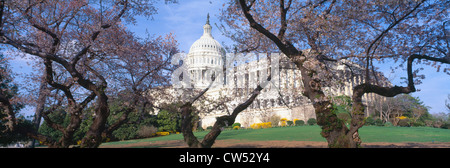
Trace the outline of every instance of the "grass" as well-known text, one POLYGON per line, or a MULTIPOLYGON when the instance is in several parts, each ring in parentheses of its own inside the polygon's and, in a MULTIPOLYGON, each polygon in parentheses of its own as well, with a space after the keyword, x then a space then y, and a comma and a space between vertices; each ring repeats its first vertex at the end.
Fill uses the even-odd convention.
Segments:
POLYGON ((450 129, 443 129, 427 127, 385 127, 367 126, 361 128, 359 132, 360 132, 360 136, 363 142, 450 142, 450 129))
MULTIPOLYGON (((390 142, 394 143, 399 142, 450 142, 450 129, 444 129, 425 127, 388 127, 364 126, 359 131, 361 139, 365 142, 390 142)), ((226 130, 221 133, 217 139, 220 140, 229 140, 262 141, 282 140, 295 141, 314 141, 327 142, 320 134, 321 130, 319 126, 297 126, 295 127, 285 127, 262 129, 256 129, 226 130)), ((183 140, 182 134, 175 134, 171 135, 144 139, 140 139, 105 143, 101 145, 115 145, 113 144, 121 145, 142 142, 150 142, 176 140, 183 140)), ((201 139, 209 132, 207 130, 202 132, 195 132, 194 135, 201 139)))

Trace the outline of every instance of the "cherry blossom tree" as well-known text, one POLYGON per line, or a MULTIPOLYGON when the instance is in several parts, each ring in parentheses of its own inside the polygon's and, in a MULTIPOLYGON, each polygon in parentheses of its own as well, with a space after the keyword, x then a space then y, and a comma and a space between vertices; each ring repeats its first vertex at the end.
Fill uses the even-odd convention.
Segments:
MULTIPOLYGON (((309 98, 314 106, 318 123, 322 129, 321 135, 327 139, 329 147, 357 147, 362 143, 357 130, 364 125, 364 114, 365 107, 362 103, 362 96, 366 93, 375 93, 383 96, 392 97, 401 93, 409 93, 417 91, 414 86, 420 82, 418 71, 412 68, 414 60, 423 60, 426 64, 434 66, 439 71, 443 63, 448 64, 450 60, 448 43, 449 39, 448 32, 448 8, 450 1, 428 1, 424 0, 406 1, 342 1, 328 0, 306 1, 280 0, 271 1, 259 0, 233 0, 224 4, 221 20, 225 23, 231 38, 235 40, 241 48, 275 48, 287 56, 297 67, 300 71, 304 89, 302 94, 309 98), (353 88, 353 95, 352 120, 349 128, 345 126, 345 122, 338 119, 332 107, 330 99, 324 94, 323 87, 329 85, 338 85, 343 78, 334 74, 330 63, 339 63, 351 68, 351 64, 345 64, 349 61, 355 63, 364 68, 364 80, 357 86, 353 88), (407 64, 407 87, 382 85, 377 76, 378 67, 373 64, 374 61, 386 61, 391 59, 397 63, 392 67, 407 64)), ((443 68, 444 72, 448 74, 448 68, 443 68)))
POLYGON ((139 109, 144 110, 153 105, 153 101, 161 97, 152 97, 150 92, 159 88, 170 86, 170 79, 171 73, 176 66, 171 65, 172 56, 178 52, 177 46, 177 42, 171 33, 165 36, 151 37, 144 39, 137 38, 130 31, 123 31, 123 33, 113 36, 116 39, 111 39, 111 51, 116 57, 110 58, 111 60, 107 62, 107 67, 101 72, 110 76, 111 83, 109 91, 114 98, 122 97, 123 105, 122 103, 123 111, 122 116, 118 118, 116 122, 108 127, 104 132, 104 136, 110 136, 112 132, 125 123, 130 113, 139 109))
MULTIPOLYGON (((20 52, 32 55, 43 62, 45 71, 45 81, 54 91, 55 95, 53 99, 56 103, 51 105, 50 111, 44 112, 43 118, 54 128, 63 132, 63 138, 56 143, 34 132, 28 132, 29 136, 40 140, 56 147, 68 147, 73 132, 79 127, 82 117, 83 109, 92 102, 95 107, 93 121, 81 143, 81 147, 98 147, 102 141, 102 133, 107 129, 105 124, 109 115, 107 88, 109 76, 101 71, 107 66, 107 61, 118 54, 111 51, 112 39, 126 29, 125 23, 134 24, 136 16, 144 16, 148 18, 157 11, 151 0, 139 1, 118 0, 110 1, 88 1, 82 0, 64 1, 54 0, 48 1, 32 0, 7 1, 3 0, 0 3, 0 43, 20 52), (66 128, 54 123, 44 116, 62 105, 66 105, 71 116, 70 123, 66 128)), ((167 3, 175 1, 166 0, 167 3)))

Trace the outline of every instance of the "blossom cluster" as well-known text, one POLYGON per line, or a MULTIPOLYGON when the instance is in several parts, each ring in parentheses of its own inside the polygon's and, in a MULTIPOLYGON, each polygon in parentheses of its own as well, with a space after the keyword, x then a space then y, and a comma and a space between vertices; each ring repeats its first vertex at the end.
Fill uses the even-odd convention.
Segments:
POLYGON ((272 123, 270 122, 267 122, 263 123, 255 123, 251 125, 251 128, 254 129, 266 128, 270 128, 272 127, 272 123))

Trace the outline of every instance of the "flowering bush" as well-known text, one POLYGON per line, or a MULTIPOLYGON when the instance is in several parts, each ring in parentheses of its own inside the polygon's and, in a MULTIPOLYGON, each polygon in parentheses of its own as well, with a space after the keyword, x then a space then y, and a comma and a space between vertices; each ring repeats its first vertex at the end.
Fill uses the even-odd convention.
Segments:
POLYGON ((272 127, 272 123, 270 122, 265 122, 267 123, 262 123, 262 128, 271 128, 272 127))
POLYGON ((163 136, 168 135, 171 133, 169 132, 156 132, 156 135, 163 136))
POLYGON ((283 127, 287 125, 287 123, 285 122, 289 121, 285 118, 284 118, 280 119, 280 121, 281 125, 279 126, 283 127))
POLYGON ((400 117, 396 117, 396 118, 401 120, 406 119, 409 117, 401 116, 400 117))
POLYGON ((272 123, 270 122, 266 122, 264 123, 255 123, 250 126, 252 129, 268 128, 271 128, 272 127, 272 123))

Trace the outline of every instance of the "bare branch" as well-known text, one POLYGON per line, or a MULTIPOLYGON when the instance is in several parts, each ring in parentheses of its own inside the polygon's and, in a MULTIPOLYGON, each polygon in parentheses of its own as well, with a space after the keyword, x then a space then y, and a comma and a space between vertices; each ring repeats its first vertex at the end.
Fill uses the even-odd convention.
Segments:
MULTIPOLYGON (((379 34, 370 44, 366 51, 366 81, 370 81, 369 72, 369 64, 371 59, 370 58, 369 59, 370 55, 369 53, 371 52, 373 46, 380 41, 381 41, 384 36, 393 28, 408 17, 411 14, 422 4, 427 0, 422 0, 411 10, 404 15, 399 19, 389 25, 389 27, 379 34)), ((371 53, 374 53, 376 49, 373 49, 375 50, 371 53)))
POLYGON ((245 17, 246 17, 250 24, 250 26, 270 39, 278 46, 281 51, 290 57, 290 56, 297 55, 302 55, 302 52, 298 50, 290 43, 289 42, 283 43, 282 40, 266 29, 261 25, 258 23, 256 21, 250 13, 250 9, 246 4, 245 0, 239 0, 241 8, 243 12, 245 17))
MULTIPOLYGON (((127 1, 123 3, 124 5, 124 6, 118 15, 117 15, 112 19, 110 23, 108 23, 101 25, 99 30, 95 31, 91 36, 91 43, 95 41, 101 32, 110 27, 119 21, 119 20, 124 14, 127 9, 128 11, 128 1, 127 1)), ((79 61, 82 56, 86 54, 89 49, 92 45, 93 44, 89 44, 82 49, 75 55, 71 61, 71 64, 74 66, 79 61)))

